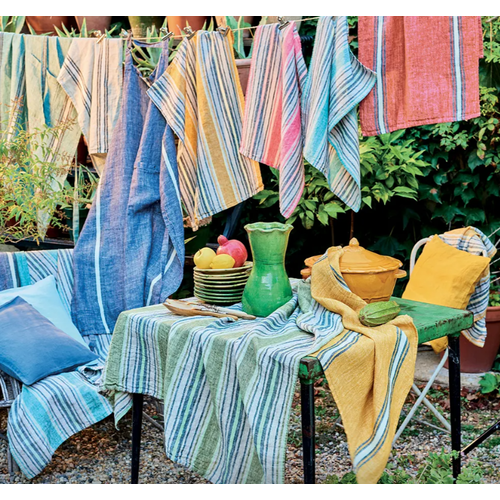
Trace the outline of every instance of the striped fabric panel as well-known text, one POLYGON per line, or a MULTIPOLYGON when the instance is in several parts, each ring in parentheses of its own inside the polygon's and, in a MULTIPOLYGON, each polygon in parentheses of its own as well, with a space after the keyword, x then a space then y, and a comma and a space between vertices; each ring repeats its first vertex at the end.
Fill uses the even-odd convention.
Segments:
POLYGON ((0 33, 0 131, 4 131, 6 139, 10 140, 18 127, 25 127, 26 111, 25 103, 26 99, 25 51, 25 45, 23 36, 18 34, 8 33, 0 33))
POLYGON ((351 53, 348 42, 348 25, 346 16, 328 17, 320 18, 309 72, 305 85, 302 103, 305 134, 304 157, 327 178, 331 191, 355 211, 359 210, 361 204, 359 140, 356 107, 367 95, 375 83, 375 74, 360 63, 351 53))
MULTIPOLYGON (((214 483, 283 482, 287 427, 297 377, 298 365, 300 358, 317 349, 343 330, 341 319, 320 307, 308 313, 301 314, 296 297, 269 317, 250 322, 236 322, 206 318, 180 318, 166 313, 163 307, 158 306, 123 313, 118 321, 107 361, 104 388, 122 393, 142 392, 165 400, 166 448, 168 457, 197 471, 214 483), (298 324, 310 331, 313 335, 298 328, 298 324)), ((115 405, 115 419, 119 419, 119 413, 115 405)))
MULTIPOLYGON (((466 308, 474 314, 474 325, 469 329, 462 331, 462 334, 473 344, 479 347, 483 347, 486 340, 487 332, 485 318, 489 300, 490 288, 490 274, 488 269, 487 273, 479 280, 466 308)), ((466 251, 475 255, 485 255, 491 259, 496 253, 496 248, 491 242, 479 229, 472 227, 465 228, 445 233, 439 236, 444 242, 460 250, 466 251)))
POLYGON ((49 377, 31 386, 23 386, 21 395, 15 400, 9 413, 8 426, 9 448, 16 462, 25 476, 31 479, 41 472, 50 462, 55 450, 69 437, 112 414, 111 404, 97 391, 97 386, 89 382, 88 377, 75 371, 49 377))
POLYGON ((123 79, 123 41, 118 39, 106 39, 99 43, 94 39, 75 39, 72 43, 58 77, 58 81, 71 99, 78 113, 78 121, 86 139, 93 162, 100 173, 102 172, 114 128, 117 122, 121 100, 123 79))
POLYGON ((245 113, 240 151, 245 156, 280 170, 280 211, 285 218, 290 218, 300 199, 304 186, 304 168, 302 154, 302 134, 300 101, 307 70, 302 54, 300 39, 295 23, 291 22, 289 26, 280 31, 278 24, 259 26, 256 31, 253 45, 252 62, 247 90, 245 113))
POLYGON ((174 59, 166 71, 149 90, 148 94, 164 115, 168 124, 179 138, 178 157, 180 188, 183 202, 194 229, 198 228, 201 221, 212 215, 238 204, 251 197, 263 188, 259 164, 239 154, 241 137, 244 100, 238 78, 232 45, 234 36, 230 32, 226 36, 218 32, 197 31, 192 40, 184 39, 174 59))

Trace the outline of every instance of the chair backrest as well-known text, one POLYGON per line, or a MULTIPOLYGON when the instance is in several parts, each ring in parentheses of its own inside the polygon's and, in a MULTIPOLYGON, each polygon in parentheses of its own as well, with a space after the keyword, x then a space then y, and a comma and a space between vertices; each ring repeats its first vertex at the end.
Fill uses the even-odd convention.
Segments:
POLYGON ((23 252, 0 252, 0 290, 8 288, 16 288, 33 284, 51 275, 55 277, 57 288, 62 301, 69 313, 71 313, 71 303, 73 291, 73 249, 61 249, 59 250, 46 250, 23 252))
MULTIPOLYGON (((486 330, 485 319, 486 307, 488 302, 487 298, 489 294, 489 274, 480 280, 470 298, 467 309, 474 314, 474 325, 469 329, 462 332, 466 338, 475 345, 483 347, 486 337, 486 330)), ((488 249, 490 242, 481 238, 482 233, 480 233, 474 244, 469 244, 470 239, 464 238, 462 243, 459 236, 447 240, 446 234, 441 238, 444 242, 454 247, 464 251, 478 255, 482 255, 486 257, 491 257, 490 249, 488 249)), ((410 278, 416 263, 418 250, 424 246, 431 238, 425 238, 418 241, 413 248, 410 257, 410 278)))

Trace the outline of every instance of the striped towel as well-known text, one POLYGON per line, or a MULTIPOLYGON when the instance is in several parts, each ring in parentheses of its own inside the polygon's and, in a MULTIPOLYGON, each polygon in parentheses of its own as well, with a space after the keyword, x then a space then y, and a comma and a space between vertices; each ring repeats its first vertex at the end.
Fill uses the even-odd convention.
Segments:
MULTIPOLYGON (((58 446, 72 435, 110 415, 112 411, 111 403, 98 392, 104 363, 109 349, 111 334, 110 335, 84 336, 89 348, 101 358, 91 366, 80 367, 75 371, 48 377, 30 386, 23 386, 21 394, 16 398, 9 413, 8 424, 8 434, 10 451, 21 470, 29 479, 41 472, 48 463, 58 446)), ((30 285, 51 275, 55 277, 58 291, 63 303, 69 312, 72 292, 73 272, 72 250, 55 250, 11 253, 0 253, 0 289, 13 288, 30 285)), ((127 402, 117 397, 113 405, 119 409, 127 402)))
POLYGON ((359 140, 357 115, 355 108, 367 95, 375 83, 375 74, 361 64, 350 51, 348 40, 348 25, 346 16, 327 16, 319 19, 311 64, 305 86, 302 103, 305 134, 304 155, 307 161, 324 174, 332 191, 354 211, 358 211, 361 205, 359 140))
POLYGON ((10 139, 12 133, 19 127, 25 128, 26 113, 25 100, 26 85, 25 70, 25 45, 23 35, 2 32, 0 35, 0 131, 7 134, 5 138, 10 139))
MULTIPOLYGON (((462 333, 470 342, 479 347, 483 347, 486 340, 487 331, 486 328, 486 310, 488 306, 490 290, 490 272, 489 265, 484 274, 476 286, 467 306, 467 310, 471 311, 474 315, 474 325, 469 329, 462 331, 462 333)), ((439 236, 444 242, 460 250, 466 251, 475 255, 485 255, 491 259, 496 253, 496 249, 489 239, 477 228, 470 226, 465 228, 461 228, 447 232, 439 236)))
POLYGON ((413 382, 418 340, 418 333, 410 317, 403 315, 382 326, 371 328, 363 326, 359 321, 358 313, 366 304, 362 299, 350 292, 340 273, 340 261, 343 251, 340 247, 333 247, 312 267, 311 286, 312 297, 325 308, 342 317, 343 331, 317 354, 343 421, 354 470, 358 483, 376 483, 383 472, 392 448, 392 443, 403 404, 413 382))
POLYGON ((99 43, 94 39, 75 38, 71 45, 57 80, 71 99, 78 113, 78 121, 85 137, 93 163, 100 174, 103 170, 107 154, 118 115, 121 100, 123 77, 123 41, 118 39, 104 39, 99 43))
POLYGON ((176 56, 166 71, 148 91, 149 96, 162 112, 168 124, 179 138, 178 163, 182 200, 191 221, 193 229, 197 229, 201 220, 240 203, 263 189, 259 164, 239 154, 241 136, 244 99, 238 77, 234 56, 232 31, 225 36, 219 32, 197 31, 192 40, 184 39, 177 51, 176 56))
POLYGON ((253 46, 252 62, 246 96, 246 103, 240 152, 247 157, 280 170, 280 211, 285 218, 289 218, 300 200, 304 186, 304 166, 302 154, 302 132, 300 99, 307 72, 302 53, 300 40, 295 23, 291 23, 281 31, 278 24, 259 26, 256 31, 253 46))
POLYGON ((479 91, 479 59, 483 54, 481 18, 477 16, 359 16, 359 57, 361 62, 377 73, 377 85, 360 107, 361 128, 364 136, 377 135, 408 127, 469 119, 480 116, 479 91))
MULTIPOLYGON (((50 134, 43 139, 34 152, 41 160, 53 163, 60 168, 61 173, 48 180, 55 192, 63 186, 68 172, 68 164, 74 158, 81 135, 81 130, 77 122, 77 113, 72 103, 57 80, 60 71, 73 39, 58 37, 27 35, 23 35, 26 47, 25 60, 26 82, 26 103, 29 132, 42 131, 47 127, 62 127, 58 134, 50 134)), ((44 236, 52 211, 48 209, 39 214, 39 232, 44 236)), ((51 207, 53 212, 57 207, 51 207)))

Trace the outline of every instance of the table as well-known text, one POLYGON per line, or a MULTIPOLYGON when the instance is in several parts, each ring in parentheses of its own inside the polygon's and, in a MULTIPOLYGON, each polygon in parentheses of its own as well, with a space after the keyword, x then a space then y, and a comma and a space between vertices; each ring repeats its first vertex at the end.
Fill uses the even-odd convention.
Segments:
MULTIPOLYGON (((473 316, 471 312, 397 298, 391 298, 401 306, 401 313, 411 316, 418 332, 418 343, 421 344, 448 335, 449 347, 449 378, 451 438, 452 450, 460 452, 461 448, 460 373, 460 361, 459 342, 460 332, 473 326, 473 316)), ((320 362, 314 357, 308 356, 302 359, 299 366, 299 378, 301 386, 301 400, 304 474, 304 483, 312 485, 315 481, 315 427, 314 382, 323 375, 320 362)), ((132 461, 131 480, 132 484, 137 484, 139 479, 140 451, 142 422, 143 394, 135 393, 133 397, 132 450, 132 461)), ((452 460, 453 477, 457 478, 460 473, 461 466, 460 455, 452 460)))

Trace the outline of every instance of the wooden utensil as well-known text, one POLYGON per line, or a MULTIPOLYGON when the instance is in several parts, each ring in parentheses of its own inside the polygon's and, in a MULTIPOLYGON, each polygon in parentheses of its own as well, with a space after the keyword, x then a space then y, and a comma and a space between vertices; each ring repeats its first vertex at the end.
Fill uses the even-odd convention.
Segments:
POLYGON ((229 317, 236 320, 243 319, 252 320, 256 318, 241 311, 237 311, 230 309, 199 303, 187 302, 178 300, 168 299, 162 304, 169 310, 175 314, 183 316, 211 316, 219 318, 225 317, 229 317))

